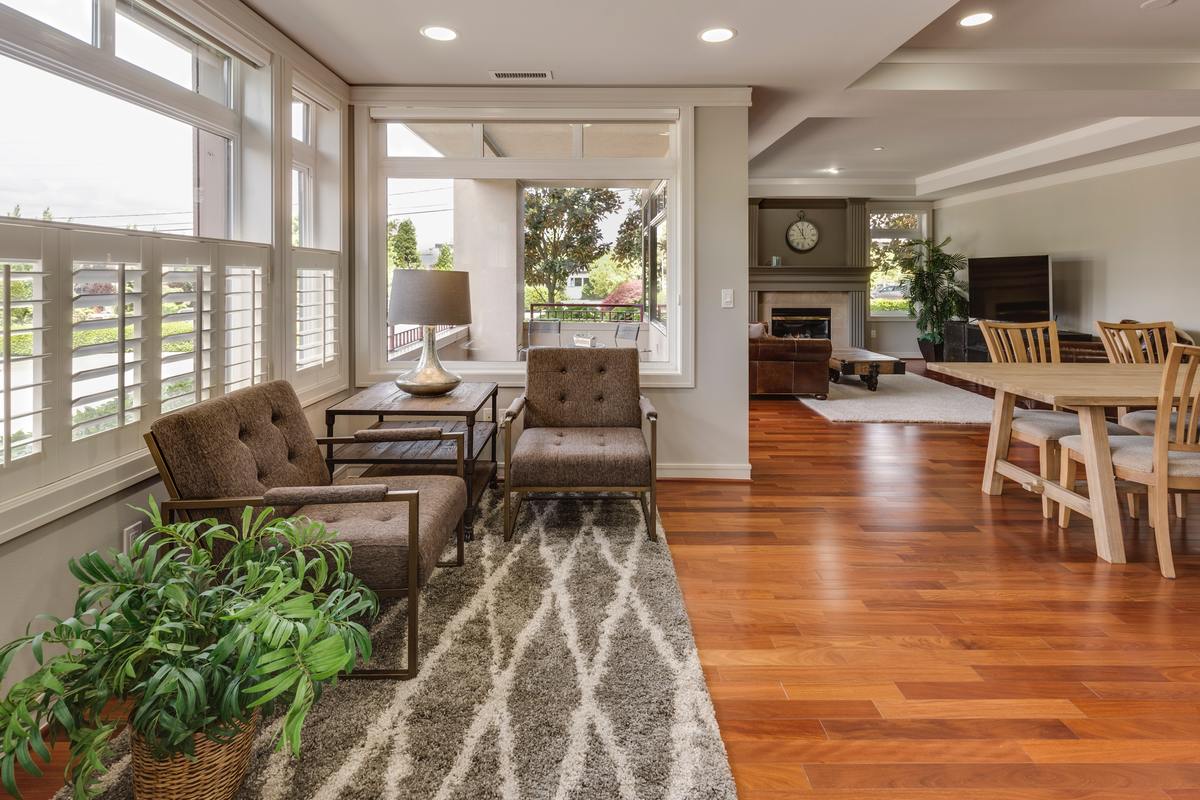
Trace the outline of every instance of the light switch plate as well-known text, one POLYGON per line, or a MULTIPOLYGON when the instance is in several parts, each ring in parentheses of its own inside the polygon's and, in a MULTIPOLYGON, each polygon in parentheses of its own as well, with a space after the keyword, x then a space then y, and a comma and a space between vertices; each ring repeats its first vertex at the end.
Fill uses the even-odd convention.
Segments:
POLYGON ((734 308, 734 289, 721 289, 721 308, 734 308))

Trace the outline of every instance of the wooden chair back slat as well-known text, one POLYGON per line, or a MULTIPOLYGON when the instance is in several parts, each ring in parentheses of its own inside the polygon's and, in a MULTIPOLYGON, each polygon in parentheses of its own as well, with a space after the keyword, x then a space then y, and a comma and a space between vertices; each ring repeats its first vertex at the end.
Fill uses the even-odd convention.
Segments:
POLYGON ((1166 467, 1169 451, 1200 452, 1200 347, 1174 344, 1170 348, 1164 372, 1157 412, 1157 420, 1155 432, 1155 471, 1166 467), (1177 416, 1172 423, 1173 410, 1177 416))
POLYGON ((1061 357, 1057 327, 1054 321, 1027 323, 1010 323, 981 320, 979 324, 992 361, 996 363, 1060 363, 1061 357))
POLYGON ((1171 345, 1177 342, 1173 322, 1133 323, 1113 323, 1098 321, 1097 326, 1110 363, 1119 364, 1165 364, 1171 345))

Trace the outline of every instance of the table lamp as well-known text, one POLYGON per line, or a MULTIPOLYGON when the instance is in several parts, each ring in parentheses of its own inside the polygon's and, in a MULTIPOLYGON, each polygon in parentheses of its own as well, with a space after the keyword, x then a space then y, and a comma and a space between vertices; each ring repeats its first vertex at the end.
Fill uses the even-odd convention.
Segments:
POLYGON ((406 393, 422 396, 435 396, 447 394, 461 382, 461 377, 445 369, 439 359, 436 343, 436 325, 468 325, 471 320, 469 285, 469 273, 462 271, 451 271, 416 269, 397 269, 393 272, 387 323, 392 325, 419 324, 424 326, 422 351, 416 366, 396 379, 395 384, 406 393))

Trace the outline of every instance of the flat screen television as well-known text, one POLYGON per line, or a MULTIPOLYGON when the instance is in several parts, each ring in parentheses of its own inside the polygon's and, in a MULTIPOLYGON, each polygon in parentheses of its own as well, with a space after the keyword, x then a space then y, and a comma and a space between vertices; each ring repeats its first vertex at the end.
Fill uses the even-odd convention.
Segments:
POLYGON ((1053 319, 1052 269, 1050 257, 1046 255, 988 258, 969 258, 968 265, 969 316, 973 319, 981 319, 1011 322, 1033 322, 1053 319))

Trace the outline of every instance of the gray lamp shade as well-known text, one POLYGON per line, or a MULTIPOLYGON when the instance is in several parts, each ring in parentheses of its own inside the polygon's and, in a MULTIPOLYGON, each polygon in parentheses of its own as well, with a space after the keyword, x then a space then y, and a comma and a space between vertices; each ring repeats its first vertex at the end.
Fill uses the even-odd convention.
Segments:
POLYGON ((467 324, 471 321, 469 286, 469 273, 462 271, 450 271, 415 269, 397 269, 393 271, 388 316, 388 324, 456 325, 467 324))

